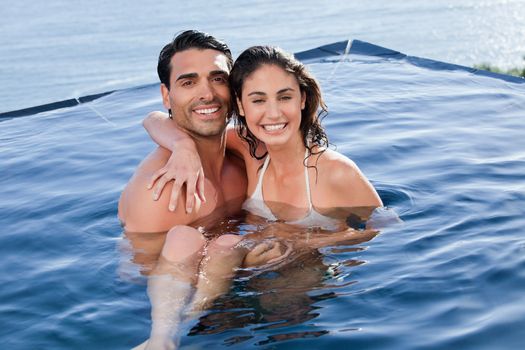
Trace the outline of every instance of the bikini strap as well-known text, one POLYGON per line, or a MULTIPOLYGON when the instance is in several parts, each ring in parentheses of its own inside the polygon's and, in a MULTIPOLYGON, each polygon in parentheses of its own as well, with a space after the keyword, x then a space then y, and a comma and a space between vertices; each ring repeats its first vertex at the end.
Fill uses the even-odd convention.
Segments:
POLYGON ((260 171, 260 172, 257 185, 252 197, 255 197, 256 195, 260 196, 260 199, 263 200, 262 191, 262 183, 264 174, 268 166, 270 159, 269 153, 266 158, 260 171))
MULTIPOLYGON (((307 164, 306 163, 305 170, 305 174, 306 188, 309 205, 309 213, 312 211, 313 207, 311 195, 309 180, 309 177, 307 164)), ((305 161, 308 154, 308 149, 306 149, 305 154, 305 161)))

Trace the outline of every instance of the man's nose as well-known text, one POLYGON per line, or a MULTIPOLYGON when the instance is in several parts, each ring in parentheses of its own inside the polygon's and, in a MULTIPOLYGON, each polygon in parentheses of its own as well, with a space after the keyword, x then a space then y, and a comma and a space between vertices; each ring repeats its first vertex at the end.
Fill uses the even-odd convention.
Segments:
POLYGON ((199 99, 203 101, 210 101, 212 100, 214 95, 213 88, 211 85, 208 81, 206 81, 202 83, 199 90, 199 99))

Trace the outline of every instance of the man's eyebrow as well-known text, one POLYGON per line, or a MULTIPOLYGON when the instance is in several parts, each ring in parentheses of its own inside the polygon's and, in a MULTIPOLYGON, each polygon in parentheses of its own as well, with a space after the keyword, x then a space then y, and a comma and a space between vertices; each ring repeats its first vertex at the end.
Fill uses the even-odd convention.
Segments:
POLYGON ((178 81, 184 79, 191 79, 199 77, 197 73, 187 73, 185 74, 181 74, 181 75, 177 77, 176 81, 178 81))
MULTIPOLYGON (((184 73, 186 74, 181 74, 181 75, 177 77, 176 81, 178 81, 184 79, 193 79, 198 77, 198 74, 196 73, 184 73)), ((229 75, 227 71, 221 70, 214 70, 209 73, 210 76, 223 75, 227 77, 229 75)))
POLYGON ((229 73, 227 71, 223 70, 213 70, 215 71, 211 71, 209 75, 213 76, 216 75, 222 75, 229 76, 229 73))

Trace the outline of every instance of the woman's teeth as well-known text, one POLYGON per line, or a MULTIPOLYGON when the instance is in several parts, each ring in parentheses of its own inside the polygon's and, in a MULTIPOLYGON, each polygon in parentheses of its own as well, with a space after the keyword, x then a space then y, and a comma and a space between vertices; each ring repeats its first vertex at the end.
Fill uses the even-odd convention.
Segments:
POLYGON ((286 123, 284 123, 280 124, 264 125, 263 124, 263 128, 267 131, 273 131, 283 129, 285 127, 286 123))

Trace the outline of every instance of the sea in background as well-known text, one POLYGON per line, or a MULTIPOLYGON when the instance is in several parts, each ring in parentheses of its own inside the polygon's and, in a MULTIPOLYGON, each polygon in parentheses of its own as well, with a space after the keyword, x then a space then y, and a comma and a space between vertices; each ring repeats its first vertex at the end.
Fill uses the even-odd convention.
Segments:
POLYGON ((293 0, 284 2, 275 0, 191 1, 174 1, 160 0, 152 2, 119 0, 107 1, 52 0, 48 1, 1 1, 0 11, 0 113, 91 94, 156 82, 156 60, 161 47, 180 30, 194 28, 205 31, 225 40, 230 46, 235 56, 248 46, 259 44, 272 44, 281 46, 288 51, 295 52, 346 39, 358 39, 398 50, 407 54, 468 66, 485 62, 503 68, 524 66, 525 41, 525 0, 441 0, 431 1, 409 0, 334 1, 293 0))

